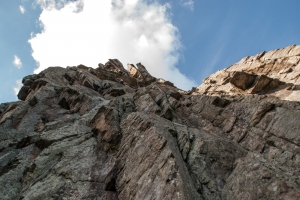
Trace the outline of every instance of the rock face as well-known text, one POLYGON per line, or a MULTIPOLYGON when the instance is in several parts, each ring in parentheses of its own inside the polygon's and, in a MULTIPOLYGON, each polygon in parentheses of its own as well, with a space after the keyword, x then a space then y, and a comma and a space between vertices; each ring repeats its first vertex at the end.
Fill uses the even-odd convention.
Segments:
POLYGON ((300 46, 292 46, 246 58, 234 65, 207 78, 202 85, 187 92, 177 89, 171 82, 152 77, 143 65, 128 65, 128 72, 118 60, 111 60, 95 69, 82 65, 67 68, 51 67, 38 74, 24 77, 23 86, 18 95, 22 101, 0 104, 0 195, 2 200, 11 199, 38 200, 42 199, 97 200, 142 199, 225 199, 229 200, 248 199, 277 199, 287 200, 300 199, 300 107, 298 91, 298 79, 300 72, 300 46))
POLYGON ((263 52, 254 56, 249 56, 243 59, 239 62, 206 78, 201 85, 197 88, 199 93, 202 93, 210 95, 222 95, 223 93, 228 95, 251 94, 270 94, 284 100, 299 101, 300 91, 300 46, 293 45, 282 49, 279 49, 268 52, 263 52))

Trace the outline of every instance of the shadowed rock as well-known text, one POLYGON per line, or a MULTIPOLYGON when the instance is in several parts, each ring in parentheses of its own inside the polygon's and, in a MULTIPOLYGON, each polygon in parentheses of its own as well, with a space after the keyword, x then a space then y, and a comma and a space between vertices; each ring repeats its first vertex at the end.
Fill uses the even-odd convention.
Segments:
MULTIPOLYGON (((254 82, 255 80, 257 75, 254 75, 243 72, 236 72, 233 76, 230 81, 230 83, 234 85, 234 86, 243 90, 246 90, 250 88, 254 82)), ((213 82, 211 83, 215 83, 217 82, 213 82)))

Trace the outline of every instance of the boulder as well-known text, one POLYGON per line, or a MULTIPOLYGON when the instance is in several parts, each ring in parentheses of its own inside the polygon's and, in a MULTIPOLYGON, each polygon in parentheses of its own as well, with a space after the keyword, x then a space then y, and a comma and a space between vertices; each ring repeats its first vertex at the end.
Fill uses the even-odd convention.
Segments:
MULTIPOLYGON (((257 76, 258 75, 249 74, 245 72, 236 72, 233 76, 230 81, 231 84, 240 89, 245 90, 249 89, 253 84, 257 76)), ((216 81, 212 82, 210 83, 216 83, 216 81)))

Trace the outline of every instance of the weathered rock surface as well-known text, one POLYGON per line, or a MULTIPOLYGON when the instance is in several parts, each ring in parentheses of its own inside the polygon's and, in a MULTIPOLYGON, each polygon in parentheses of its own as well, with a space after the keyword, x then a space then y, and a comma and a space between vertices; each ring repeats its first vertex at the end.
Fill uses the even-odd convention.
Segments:
POLYGON ((284 100, 299 101, 300 89, 300 46, 292 45, 282 49, 278 49, 268 52, 263 52, 253 56, 248 56, 237 63, 223 70, 217 72, 206 78, 201 85, 197 88, 199 93, 204 93, 210 95, 220 95, 225 94, 229 95, 248 94, 270 94, 284 100))
POLYGON ((52 199, 86 200, 149 199, 254 199, 288 199, 293 200, 300 199, 300 105, 297 93, 300 53, 300 46, 293 46, 283 49, 248 57, 236 64, 207 78, 202 85, 188 92, 177 89, 171 82, 153 78, 142 64, 128 65, 128 72, 118 60, 113 59, 95 69, 82 65, 67 68, 51 67, 36 75, 26 76, 23 80, 24 85, 18 96, 22 101, 0 104, 0 199, 24 199, 29 200, 52 199), (295 101, 285 101, 290 98, 295 101))

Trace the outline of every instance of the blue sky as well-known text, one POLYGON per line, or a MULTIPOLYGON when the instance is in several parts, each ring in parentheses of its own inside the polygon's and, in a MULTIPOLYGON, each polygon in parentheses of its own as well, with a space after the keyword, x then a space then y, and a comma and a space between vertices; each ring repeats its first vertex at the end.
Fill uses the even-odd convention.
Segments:
POLYGON ((96 67, 98 63, 105 63, 108 58, 117 58, 124 64, 142 62, 153 75, 173 81, 178 87, 188 90, 193 86, 199 86, 205 77, 218 70, 229 66, 246 56, 283 47, 294 44, 300 44, 299 0, 198 0, 155 0, 80 0, 76 1, 58 0, 0 0, 0 102, 17 101, 15 92, 20 86, 20 81, 24 76, 38 72, 49 66, 63 66, 85 64, 92 67, 96 67))

